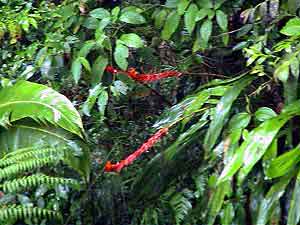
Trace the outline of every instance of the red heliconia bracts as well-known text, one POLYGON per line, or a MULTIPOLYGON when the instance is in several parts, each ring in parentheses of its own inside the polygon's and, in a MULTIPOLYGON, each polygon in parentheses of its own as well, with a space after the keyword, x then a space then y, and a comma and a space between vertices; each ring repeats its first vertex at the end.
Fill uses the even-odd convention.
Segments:
POLYGON ((133 161, 139 157, 140 155, 148 150, 164 136, 167 134, 168 130, 168 128, 162 128, 151 137, 144 143, 133 153, 123 160, 115 164, 112 164, 109 160, 106 164, 104 170, 106 172, 120 172, 124 167, 129 165, 133 163, 133 161))
POLYGON ((112 73, 114 74, 119 73, 125 74, 134 80, 135 80, 141 83, 148 83, 156 81, 162 79, 170 77, 178 77, 183 74, 177 71, 167 71, 159 73, 151 74, 138 74, 134 68, 131 68, 127 71, 118 70, 114 68, 111 66, 107 66, 106 69, 107 72, 112 73))

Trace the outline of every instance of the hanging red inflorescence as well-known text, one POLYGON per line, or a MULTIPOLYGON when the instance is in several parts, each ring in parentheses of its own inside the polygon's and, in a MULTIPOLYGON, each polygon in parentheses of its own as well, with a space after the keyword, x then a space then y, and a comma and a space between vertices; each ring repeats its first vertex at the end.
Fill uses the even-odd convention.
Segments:
POLYGON ((160 73, 150 74, 138 74, 138 72, 133 68, 128 69, 128 71, 117 70, 111 66, 107 66, 106 69, 107 72, 112 73, 114 74, 119 73, 125 74, 134 80, 139 82, 142 83, 148 83, 156 81, 162 79, 170 77, 178 77, 182 75, 182 73, 177 71, 165 71, 160 73))
POLYGON ((124 167, 129 165, 133 163, 133 161, 139 157, 140 155, 148 150, 164 136, 167 134, 168 130, 168 128, 162 128, 151 137, 144 143, 133 153, 123 160, 115 164, 112 164, 109 160, 106 164, 104 170, 106 172, 120 172, 124 167))

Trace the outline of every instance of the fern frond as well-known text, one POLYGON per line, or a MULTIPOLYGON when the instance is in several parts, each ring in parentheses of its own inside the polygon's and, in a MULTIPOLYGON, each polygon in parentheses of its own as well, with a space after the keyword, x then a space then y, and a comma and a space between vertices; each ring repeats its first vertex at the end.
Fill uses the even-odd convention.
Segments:
POLYGON ((193 194, 190 190, 186 189, 182 191, 184 192, 177 193, 171 198, 170 203, 171 206, 174 212, 175 222, 176 220, 176 225, 180 225, 187 215, 192 208, 192 204, 191 204, 190 200, 193 196, 193 194))
POLYGON ((62 218, 61 214, 55 211, 36 207, 32 207, 17 205, 11 205, 1 208, 0 209, 0 221, 4 221, 13 219, 16 220, 20 219, 37 218, 41 219, 45 218, 52 219, 56 219, 61 220, 62 218))
POLYGON ((36 187, 40 185, 45 185, 49 187, 53 187, 60 184, 62 185, 66 185, 71 186, 77 189, 81 188, 80 187, 80 183, 77 180, 73 179, 64 178, 58 177, 53 177, 42 174, 35 174, 33 175, 13 180, 11 181, 6 181, 2 186, 4 192, 10 192, 12 193, 30 189, 36 187))
POLYGON ((4 167, 8 166, 12 164, 18 163, 21 161, 32 159, 36 159, 35 158, 39 159, 52 156, 53 157, 58 157, 62 158, 64 154, 64 149, 49 148, 35 149, 31 148, 29 149, 23 149, 15 151, 14 150, 14 154, 9 156, 10 157, 5 156, 0 162, 0 167, 4 167))
POLYGON ((47 157, 49 158, 37 159, 33 159, 22 162, 17 163, 19 164, 14 164, 9 166, 2 169, 0 169, 0 180, 7 178, 10 178, 15 175, 19 174, 23 172, 30 171, 41 168, 47 165, 52 165, 57 163, 61 159, 54 157, 47 157))

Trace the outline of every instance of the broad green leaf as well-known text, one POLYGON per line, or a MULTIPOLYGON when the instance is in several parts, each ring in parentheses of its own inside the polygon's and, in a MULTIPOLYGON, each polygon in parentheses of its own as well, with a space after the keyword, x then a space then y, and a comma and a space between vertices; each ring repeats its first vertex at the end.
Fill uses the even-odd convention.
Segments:
POLYGON ((289 75, 289 62, 287 61, 283 63, 277 67, 274 73, 274 76, 284 83, 287 82, 289 75))
POLYGON ((100 83, 93 88, 89 90, 89 95, 87 99, 84 103, 82 107, 82 112, 87 116, 91 116, 90 113, 96 102, 98 97, 104 90, 104 88, 101 83, 100 83))
POLYGON ((168 14, 167 10, 162 9, 155 17, 155 19, 154 24, 157 29, 161 29, 163 26, 168 14))
POLYGON ((298 78, 299 76, 299 59, 297 57, 293 57, 290 61, 290 65, 291 73, 294 77, 298 78))
POLYGON ((216 13, 216 19, 219 26, 222 30, 223 31, 227 31, 228 25, 228 19, 226 14, 222 11, 221 10, 217 10, 216 13))
POLYGON ((180 2, 180 0, 166 0, 165 7, 170 8, 176 8, 177 6, 180 2))
POLYGON ((213 225, 217 216, 219 213, 223 205, 224 199, 227 194, 230 193, 230 182, 228 181, 226 181, 215 189, 212 194, 212 198, 210 200, 208 204, 209 212, 207 218, 207 223, 205 224, 212 225, 213 225))
POLYGON ((14 86, 3 87, 0 91, 0 121, 6 118, 8 123, 14 122, 21 119, 30 118, 36 121, 49 123, 60 127, 70 132, 82 137, 83 125, 79 114, 70 101, 64 96, 55 91, 54 90, 43 85, 33 83, 25 81, 18 81, 14 86))
POLYGON ((82 65, 80 59, 81 58, 79 58, 75 59, 72 63, 71 70, 73 78, 74 79, 76 84, 78 84, 79 80, 81 76, 82 69, 82 65))
POLYGON ((296 36, 300 35, 300 18, 292 18, 294 19, 290 19, 287 23, 281 30, 280 32, 285 35, 290 36, 296 36))
POLYGON ((215 0, 214 3, 214 9, 217 9, 221 7, 222 5, 226 0, 215 0))
POLYGON ((94 86, 100 82, 101 82, 103 74, 107 65, 108 65, 108 60, 106 55, 101 55, 97 57, 97 58, 92 66, 92 76, 91 81, 94 86))
POLYGON ((300 171, 297 176, 296 181, 294 188, 293 195, 290 203, 290 207, 288 213, 288 218, 287 225, 294 225, 299 223, 300 219, 300 171))
POLYGON ((121 35, 120 40, 123 41, 126 46, 134 48, 138 48, 143 47, 143 42, 141 38, 137 34, 133 33, 128 33, 130 34, 125 34, 121 35))
POLYGON ((141 14, 144 10, 138 7, 132 5, 127 7, 126 7, 122 9, 122 13, 128 12, 132 12, 136 13, 141 14))
POLYGON ((232 87, 231 87, 226 91, 218 104, 215 109, 215 112, 213 113, 210 125, 205 137, 204 143, 204 147, 207 153, 209 153, 213 147, 214 147, 219 136, 223 128, 225 122, 230 112, 231 107, 233 103, 237 98, 242 90, 250 84, 255 78, 253 77, 245 77, 240 80, 234 83, 232 87))
POLYGON ((89 29, 97 29, 99 25, 100 21, 97 19, 93 17, 89 17, 86 19, 85 20, 83 24, 83 26, 89 29))
POLYGON ((86 41, 83 46, 80 50, 78 54, 78 57, 86 57, 95 45, 96 44, 95 41, 86 41))
POLYGON ((190 3, 190 0, 180 0, 177 6, 177 11, 180 16, 184 14, 186 9, 190 3))
POLYGON ((91 17, 99 19, 103 19, 109 17, 110 17, 110 15, 109 11, 105 10, 107 9, 102 8, 98 8, 93 10, 88 14, 91 16, 91 17))
POLYGON ((260 204, 258 216, 255 224, 264 225, 268 224, 269 219, 275 208, 277 203, 285 192, 285 190, 291 179, 294 174, 295 173, 291 173, 284 177, 283 177, 276 183, 272 186, 263 200, 260 204))
POLYGON ((219 178, 219 183, 223 182, 229 179, 244 165, 243 169, 240 172, 239 181, 241 182, 247 174, 251 171, 252 167, 256 164, 264 154, 271 143, 281 128, 290 118, 288 115, 282 115, 275 117, 266 121, 252 131, 249 136, 236 151, 233 157, 230 162, 226 165, 221 174, 219 178))
POLYGON ((202 39, 204 42, 206 47, 207 45, 207 44, 210 38, 212 31, 212 21, 208 19, 206 21, 205 20, 201 26, 200 31, 201 40, 202 39))
POLYGON ((104 116, 106 107, 108 102, 108 95, 107 90, 106 92, 105 90, 101 92, 98 98, 98 99, 97 103, 99 112, 101 116, 104 116))
POLYGON ((131 24, 135 24, 137 25, 146 23, 146 21, 144 17, 140 14, 136 12, 132 11, 127 11, 123 13, 122 13, 119 19, 120 19, 120 21, 131 24))
POLYGON ((88 180, 90 173, 90 159, 88 146, 81 140, 77 138, 71 133, 62 129, 48 125, 48 126, 43 125, 39 125, 26 121, 21 122, 14 122, 12 126, 7 130, 0 132, 0 147, 1 149, 0 154, 3 158, 4 155, 11 154, 16 150, 28 148, 38 149, 43 147, 60 149, 63 148, 67 150, 64 156, 65 160, 64 161, 72 168, 88 180))
POLYGON ((203 8, 199 10, 196 17, 196 22, 197 22, 205 18, 208 14, 208 10, 209 9, 203 8))
POLYGON ((234 115, 229 122, 228 126, 228 130, 230 131, 239 130, 246 128, 250 122, 251 118, 251 115, 249 113, 243 112, 234 115))
POLYGON ((300 148, 298 147, 294 149, 287 152, 272 160, 265 172, 267 177, 270 178, 276 178, 284 175, 291 171, 291 169, 295 167, 300 160, 300 148))
POLYGON ((193 3, 193 4, 190 5, 187 11, 184 15, 184 19, 185 25, 189 33, 192 34, 193 31, 195 27, 196 23, 196 19, 198 11, 198 9, 197 5, 193 3))
POLYGON ((232 224, 233 220, 235 216, 235 211, 232 203, 227 203, 223 208, 222 212, 221 213, 221 224, 224 225, 232 224))
POLYGON ((118 41, 114 52, 114 58, 117 64, 122 70, 126 70, 128 66, 127 57, 128 59, 129 53, 128 47, 127 47, 119 42, 118 41))
POLYGON ((91 72, 91 67, 87 59, 83 57, 79 57, 78 59, 85 69, 89 72, 91 72))
POLYGON ((118 7, 113 8, 111 12, 112 21, 115 22, 116 22, 116 21, 118 18, 120 11, 120 7, 116 6, 118 7))
POLYGON ((161 35, 163 39, 168 40, 170 39, 172 35, 177 29, 179 25, 180 19, 180 17, 176 11, 174 11, 170 13, 167 18, 161 35))
POLYGON ((270 108, 266 107, 262 107, 258 109, 255 113, 255 118, 259 121, 263 122, 276 116, 277 116, 276 112, 275 112, 270 108))
POLYGON ((209 0, 196 0, 197 5, 201 8, 213 8, 213 1, 209 0))

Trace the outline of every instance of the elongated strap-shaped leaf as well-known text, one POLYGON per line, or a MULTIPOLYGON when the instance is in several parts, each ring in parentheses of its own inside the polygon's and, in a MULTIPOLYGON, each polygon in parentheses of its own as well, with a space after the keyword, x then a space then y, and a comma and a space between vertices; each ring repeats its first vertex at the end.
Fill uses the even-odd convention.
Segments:
POLYGON ((288 219, 287 224, 290 225, 294 225, 299 223, 300 219, 300 171, 297 176, 296 182, 294 187, 293 196, 291 200, 288 216, 288 219))
POLYGON ((229 179, 243 166, 242 170, 240 171, 239 178, 239 183, 244 179, 254 166, 261 158, 265 153, 271 143, 276 136, 278 132, 287 121, 300 113, 300 101, 296 101, 284 109, 281 115, 277 116, 266 121, 252 131, 249 136, 236 151, 230 162, 226 165, 221 174, 219 178, 218 183, 224 182, 224 181, 229 179))
POLYGON ((18 81, 15 85, 3 87, 0 91, 0 121, 2 121, 2 125, 6 125, 10 123, 24 118, 29 117, 37 121, 48 122, 56 126, 58 126, 81 137, 83 129, 82 122, 79 114, 70 101, 65 97, 52 89, 42 85, 25 81, 18 81))
POLYGON ((295 174, 295 172, 293 172, 283 177, 275 184, 274 184, 268 192, 263 201, 261 202, 258 215, 257 220, 255 224, 259 225, 263 225, 267 224, 268 220, 275 208, 277 203, 284 193, 286 188, 289 183, 291 179, 295 174))
POLYGON ((210 125, 205 137, 204 146, 205 150, 208 152, 214 147, 219 136, 223 128, 225 121, 229 114, 231 107, 233 103, 237 98, 242 90, 252 82, 255 78, 253 77, 249 77, 247 76, 235 82, 232 86, 232 87, 227 90, 224 95, 221 99, 219 103, 217 104, 215 112, 212 117, 210 125))
POLYGON ((200 91, 197 93, 193 95, 187 97, 181 102, 175 105, 169 109, 164 113, 159 121, 154 124, 154 127, 159 129, 164 127, 168 127, 179 121, 184 117, 189 117, 200 110, 204 104, 208 101, 211 96, 222 96, 228 88, 228 86, 217 86, 219 87, 210 88, 200 91))
POLYGON ((225 196, 230 192, 230 183, 231 182, 227 181, 220 185, 219 185, 213 193, 213 195, 210 201, 208 206, 209 208, 209 212, 207 218, 207 224, 209 225, 213 225, 215 220, 221 209, 222 208, 225 196))
POLYGON ((272 160, 269 166, 266 170, 266 176, 270 178, 274 178, 282 176, 289 172, 290 170, 296 166, 296 165, 300 160, 300 147, 296 147, 296 148, 288 152, 287 152, 272 160))

